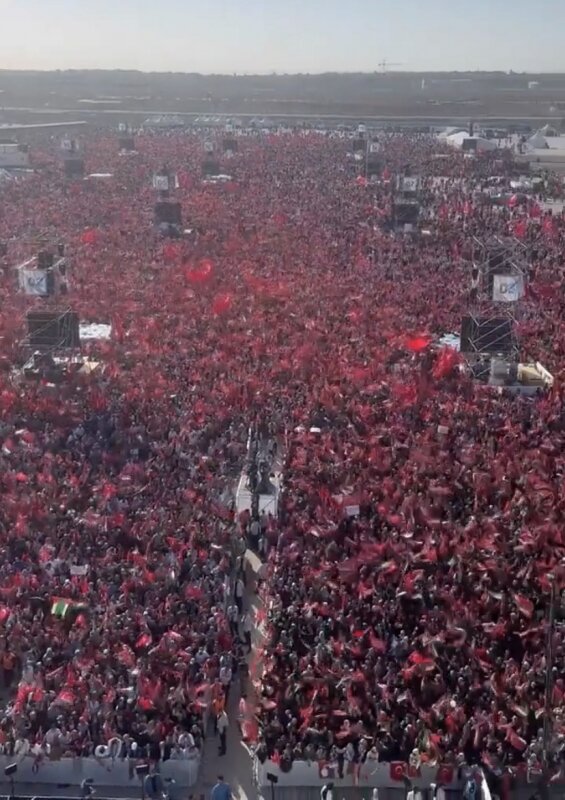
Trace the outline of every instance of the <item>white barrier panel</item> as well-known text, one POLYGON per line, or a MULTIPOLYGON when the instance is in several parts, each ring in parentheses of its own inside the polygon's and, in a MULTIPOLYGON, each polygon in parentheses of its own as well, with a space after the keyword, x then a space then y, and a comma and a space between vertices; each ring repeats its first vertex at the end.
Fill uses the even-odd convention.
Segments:
POLYGON ((481 768, 480 772, 481 776, 481 794, 483 800, 492 800, 492 797, 484 771, 481 768))
MULTIPOLYGON (((0 756, 0 774, 4 775, 4 767, 17 762, 18 768, 15 778, 15 783, 56 785, 65 784, 80 787, 81 781, 91 778, 97 786, 139 786, 140 780, 135 774, 134 765, 140 761, 131 762, 118 759, 68 758, 52 761, 47 758, 39 760, 32 756, 24 756, 23 758, 0 756)), ((163 780, 173 779, 178 787, 187 788, 194 786, 197 781, 200 762, 200 757, 180 760, 168 760, 160 763, 159 772, 163 780)))
MULTIPOLYGON (((402 780, 394 780, 391 776, 391 764, 372 761, 361 765, 358 777, 347 773, 347 765, 345 765, 343 778, 339 778, 337 773, 322 777, 317 763, 298 761, 293 762, 291 770, 287 772, 282 772, 277 765, 270 761, 261 764, 256 760, 255 768, 257 777, 258 785, 266 791, 270 785, 266 773, 270 773, 278 777, 278 787, 321 787, 330 780, 338 787, 402 788, 403 784, 402 780)), ((438 768, 423 766, 417 775, 409 778, 416 788, 426 788, 437 781, 438 773, 438 768)), ((458 770, 454 766, 451 784, 442 781, 443 787, 447 789, 456 789, 461 783, 458 779, 458 770)))

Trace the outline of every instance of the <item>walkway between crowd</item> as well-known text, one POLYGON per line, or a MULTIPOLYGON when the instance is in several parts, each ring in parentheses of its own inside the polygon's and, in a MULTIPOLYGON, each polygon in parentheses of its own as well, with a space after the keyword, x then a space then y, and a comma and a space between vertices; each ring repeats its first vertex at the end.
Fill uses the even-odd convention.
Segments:
MULTIPOLYGON (((249 749, 243 741, 238 721, 239 704, 241 697, 241 677, 237 675, 232 684, 226 709, 229 722, 226 739, 227 743, 226 755, 219 757, 219 736, 214 734, 212 718, 209 720, 207 734, 203 748, 199 782, 195 791, 195 798, 209 800, 211 791, 219 775, 231 786, 235 800, 257 800, 258 794, 253 775, 253 760, 249 749)), ((248 583, 244 597, 243 610, 251 614, 255 621, 257 618, 256 611, 261 601, 255 592, 255 586, 248 583)), ((252 650, 248 657, 248 663, 252 660, 260 635, 255 623, 252 633, 252 650)), ((250 678, 246 682, 249 705, 254 705, 255 692, 250 678)))

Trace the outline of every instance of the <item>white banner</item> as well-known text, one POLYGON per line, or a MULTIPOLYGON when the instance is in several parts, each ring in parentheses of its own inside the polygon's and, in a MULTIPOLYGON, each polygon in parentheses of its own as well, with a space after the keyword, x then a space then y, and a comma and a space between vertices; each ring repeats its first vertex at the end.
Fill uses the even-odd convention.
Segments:
POLYGON ((493 302, 517 302, 524 294, 524 284, 522 276, 506 275, 495 275, 493 278, 493 302))
POLYGON ((370 144, 369 151, 371 154, 375 154, 380 152, 380 143, 378 142, 374 142, 370 144))
POLYGON ((402 191, 406 193, 413 193, 418 191, 418 177, 404 177, 402 183, 402 191))
POLYGON ((153 180, 153 188, 158 191, 169 191, 169 179, 167 175, 154 175, 153 180))
POLYGON ((48 274, 46 270, 29 269, 21 268, 19 271, 19 283, 20 289, 30 296, 39 296, 43 297, 48 295, 48 274))
POLYGON ((354 517, 359 516, 360 512, 360 506, 358 505, 349 505, 345 507, 345 512, 347 517, 354 517))

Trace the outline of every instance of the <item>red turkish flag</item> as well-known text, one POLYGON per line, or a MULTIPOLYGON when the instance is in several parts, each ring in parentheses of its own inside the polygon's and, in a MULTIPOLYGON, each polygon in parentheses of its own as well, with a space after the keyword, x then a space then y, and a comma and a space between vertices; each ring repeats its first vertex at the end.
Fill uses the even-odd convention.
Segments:
POLYGON ((432 372, 434 378, 440 379, 449 375, 453 371, 460 361, 459 353, 454 349, 450 347, 445 347, 440 352, 434 365, 432 372))
POLYGON ((544 233, 548 236, 553 236, 555 232, 554 222, 553 217, 550 216, 545 218, 542 224, 542 229, 544 233))
POLYGON ((98 232, 94 229, 88 229, 83 232, 81 238, 81 242, 84 244, 93 245, 97 243, 98 237, 98 232))
POLYGON ((439 765, 436 775, 436 783, 438 786, 451 784, 453 782, 454 772, 453 767, 449 765, 439 765))
POLYGON ((200 600, 203 596, 203 591, 200 587, 192 585, 188 585, 185 590, 185 596, 187 600, 200 600))
POLYGON ((71 705, 75 703, 75 696, 71 689, 63 688, 57 697, 55 702, 68 705, 71 705))
POLYGON ((510 743, 512 747, 520 752, 524 751, 527 747, 527 741, 521 737, 510 727, 507 734, 507 739, 510 743))
POLYGON ((406 776, 407 770, 406 764, 403 762, 390 762, 390 778, 395 781, 402 781, 405 776, 406 776))
POLYGON ((334 765, 329 763, 325 761, 321 761, 318 763, 319 769, 319 777, 326 779, 331 779, 335 778, 336 771, 334 765))
POLYGON ((518 238, 521 239, 525 238, 527 231, 527 222, 524 218, 514 223, 513 228, 514 235, 518 238))
POLYGON ((421 352, 429 346, 431 342, 431 338, 427 336, 413 336, 406 339, 406 347, 411 351, 417 353, 421 352))
POLYGON ((416 665, 428 665, 434 663, 432 659, 426 656, 419 652, 415 651, 410 654, 409 659, 409 663, 416 665))
POLYGON ((138 639, 135 644, 136 649, 142 649, 148 647, 152 644, 152 638, 149 632, 141 635, 138 639))
POLYGON ((528 598, 524 596, 514 592, 514 600, 518 609, 522 615, 531 620, 534 612, 534 605, 532 601, 528 598))
POLYGON ((233 303, 233 298, 231 294, 227 293, 222 293, 215 296, 213 302, 212 309, 214 314, 218 316, 225 313, 230 310, 233 303))
POLYGON ((127 667, 132 668, 135 664, 135 656, 131 648, 126 645, 123 645, 120 651, 117 655, 117 660, 122 664, 127 667))

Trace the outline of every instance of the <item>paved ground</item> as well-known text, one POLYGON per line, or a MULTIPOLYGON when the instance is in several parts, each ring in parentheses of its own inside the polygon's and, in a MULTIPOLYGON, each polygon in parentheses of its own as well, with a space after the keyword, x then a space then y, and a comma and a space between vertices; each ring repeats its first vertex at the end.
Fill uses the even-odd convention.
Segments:
MULTIPOLYGON (((368 113, 362 109, 351 113, 322 113, 310 112, 306 109, 299 112, 279 112, 266 110, 262 112, 243 111, 217 112, 209 109, 189 111, 156 109, 94 108, 79 108, 74 107, 51 108, 27 106, 2 106, 1 111, 6 116, 14 114, 32 114, 40 117, 64 114, 72 114, 83 117, 102 116, 115 116, 124 117, 137 116, 145 119, 160 116, 193 118, 205 116, 223 119, 233 118, 248 119, 259 117, 266 117, 271 120, 340 120, 344 122, 410 123, 421 124, 454 124, 458 122, 468 124, 471 115, 476 122, 525 123, 547 122, 550 115, 546 114, 527 113, 523 115, 509 114, 502 111, 498 114, 479 112, 473 114, 456 111, 452 114, 447 111, 443 114, 419 113, 398 113, 392 110, 388 113, 380 114, 368 113)), ((24 123, 14 123, 16 127, 26 128, 24 123)), ((68 124, 79 124, 77 121, 68 124)))

